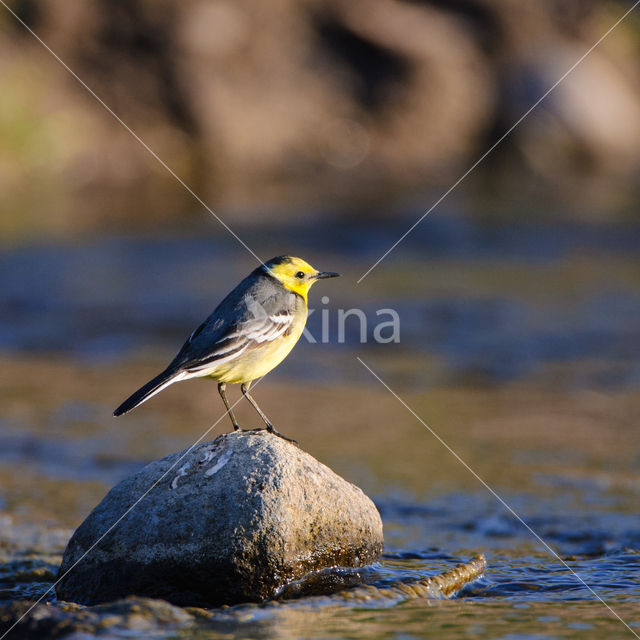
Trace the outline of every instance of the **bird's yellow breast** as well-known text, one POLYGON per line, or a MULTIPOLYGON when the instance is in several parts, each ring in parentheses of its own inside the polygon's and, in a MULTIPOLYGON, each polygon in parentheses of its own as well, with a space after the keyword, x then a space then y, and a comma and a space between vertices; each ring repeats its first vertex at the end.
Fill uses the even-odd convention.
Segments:
POLYGON ((277 366, 291 351, 301 336, 306 323, 307 312, 300 314, 293 322, 289 333, 257 347, 244 353, 237 359, 221 363, 210 370, 203 372, 202 376, 208 376, 219 382, 228 383, 246 383, 263 376, 277 366))

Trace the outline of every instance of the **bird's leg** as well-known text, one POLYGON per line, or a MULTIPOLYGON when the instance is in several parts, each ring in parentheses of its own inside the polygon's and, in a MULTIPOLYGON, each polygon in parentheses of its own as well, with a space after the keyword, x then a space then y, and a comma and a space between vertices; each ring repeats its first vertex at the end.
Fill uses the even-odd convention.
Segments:
POLYGON ((240 427, 237 422, 234 415, 231 407, 226 396, 226 392, 225 391, 226 387, 225 383, 220 382, 218 385, 218 391, 223 401, 229 416, 232 422, 234 430, 240 430, 240 427))
POLYGON ((277 431, 264 413, 255 401, 250 395, 248 391, 251 383, 243 383, 241 386, 242 393, 258 413, 264 422, 266 426, 267 431, 291 443, 297 444, 297 441, 289 438, 277 431))

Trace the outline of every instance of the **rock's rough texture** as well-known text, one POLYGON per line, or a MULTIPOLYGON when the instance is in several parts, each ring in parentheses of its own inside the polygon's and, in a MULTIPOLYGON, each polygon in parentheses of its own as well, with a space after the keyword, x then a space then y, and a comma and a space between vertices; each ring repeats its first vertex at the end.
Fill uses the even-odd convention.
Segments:
POLYGON ((382 521, 369 497, 302 450, 264 431, 255 433, 231 433, 183 452, 155 461, 114 487, 74 533, 65 552, 56 589, 59 598, 85 604, 95 604, 134 594, 162 598, 179 605, 212 606, 265 599, 274 596, 281 586, 313 570, 334 566, 360 567, 377 559, 383 547, 382 521), (97 540, 101 539, 72 570, 66 573, 97 540), (110 527, 131 508, 119 523, 110 527))

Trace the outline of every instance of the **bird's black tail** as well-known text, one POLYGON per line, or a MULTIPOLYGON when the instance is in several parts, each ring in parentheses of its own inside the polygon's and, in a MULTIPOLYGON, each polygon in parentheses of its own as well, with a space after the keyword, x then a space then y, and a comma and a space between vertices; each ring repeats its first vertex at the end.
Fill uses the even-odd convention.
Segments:
POLYGON ((176 381, 179 375, 178 372, 167 369, 151 380, 125 400, 114 412, 113 416, 119 416, 125 414, 144 402, 167 386, 176 381))

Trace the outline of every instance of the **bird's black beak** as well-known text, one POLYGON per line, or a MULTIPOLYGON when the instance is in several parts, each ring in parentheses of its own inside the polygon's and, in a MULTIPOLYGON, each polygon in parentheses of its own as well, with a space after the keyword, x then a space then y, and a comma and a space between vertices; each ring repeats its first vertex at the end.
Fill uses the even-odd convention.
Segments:
POLYGON ((339 273, 333 272, 319 272, 314 275, 314 279, 323 279, 328 278, 339 277, 340 275, 339 273))

